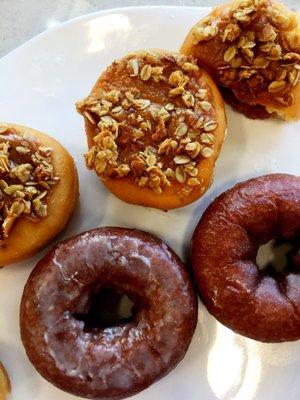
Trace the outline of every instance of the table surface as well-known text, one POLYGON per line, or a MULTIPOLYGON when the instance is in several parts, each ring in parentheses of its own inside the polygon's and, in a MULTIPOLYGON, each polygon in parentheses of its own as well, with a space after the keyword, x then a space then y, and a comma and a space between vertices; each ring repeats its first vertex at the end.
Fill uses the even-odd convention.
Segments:
MULTIPOLYGON (((169 5, 192 6, 215 6, 225 1, 223 0, 42 0, 0 0, 0 12, 1 16, 0 33, 0 57, 6 54, 39 33, 54 26, 59 23, 78 16, 97 11, 111 8, 131 6, 152 5, 169 5)), ((285 0, 285 3, 292 8, 299 9, 299 0, 285 0)))

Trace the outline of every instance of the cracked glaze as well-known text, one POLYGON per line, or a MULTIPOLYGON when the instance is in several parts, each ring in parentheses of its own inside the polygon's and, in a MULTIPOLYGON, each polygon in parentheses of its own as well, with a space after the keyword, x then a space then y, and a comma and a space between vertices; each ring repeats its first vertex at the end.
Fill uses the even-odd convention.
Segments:
POLYGON ((21 335, 28 357, 42 376, 63 390, 80 396, 97 399, 116 399, 126 397, 145 388, 169 372, 184 357, 195 329, 197 317, 196 297, 184 266, 175 253, 161 241, 149 234, 137 230, 111 227, 97 229, 79 235, 59 244, 39 262, 31 274, 24 290, 21 307, 21 335), (138 311, 133 321, 127 324, 104 329, 95 329, 89 332, 83 330, 84 324, 73 317, 74 313, 83 313, 88 311, 91 297, 102 288, 109 286, 116 288, 128 295, 138 307, 138 311))
POLYGON ((275 278, 259 270, 256 263, 256 257, 259 246, 274 238, 289 240, 300 238, 300 177, 282 174, 270 174, 241 183, 224 193, 211 204, 204 214, 193 235, 191 253, 194 274, 201 297, 208 310, 223 324, 240 334, 263 342, 280 342, 300 339, 300 258, 296 253, 289 258, 287 271, 275 278))

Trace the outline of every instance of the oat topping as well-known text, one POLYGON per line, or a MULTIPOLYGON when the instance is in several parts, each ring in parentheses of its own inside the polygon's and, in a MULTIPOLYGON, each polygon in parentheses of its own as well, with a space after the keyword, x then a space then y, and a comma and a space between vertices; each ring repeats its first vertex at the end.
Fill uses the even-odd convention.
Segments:
POLYGON ((59 181, 59 177, 55 176, 52 161, 52 148, 39 145, 39 143, 26 136, 22 137, 5 125, 0 127, 0 217, 1 224, 0 243, 3 245, 12 227, 19 217, 24 217, 36 222, 47 216, 47 197, 52 188, 59 181))
POLYGON ((162 55, 156 51, 135 53, 113 64, 106 72, 105 84, 96 94, 94 93, 76 104, 78 110, 93 126, 94 135, 93 142, 85 156, 87 167, 94 170, 104 180, 110 177, 131 179, 137 186, 150 188, 158 195, 172 185, 183 195, 187 195, 196 187, 202 184, 200 177, 201 162, 214 155, 215 132, 218 126, 212 93, 205 83, 199 83, 199 68, 190 57, 179 55, 162 55))
POLYGON ((254 102, 258 95, 267 100, 275 105, 279 103, 286 107, 292 105, 294 101, 292 90, 300 81, 300 36, 299 21, 295 13, 289 11, 281 5, 270 0, 241 0, 226 13, 212 20, 207 20, 194 28, 193 33, 196 43, 214 41, 213 47, 219 46, 221 57, 219 61, 214 60, 214 65, 218 64, 217 77, 221 84, 232 89, 237 96, 244 101, 254 102))

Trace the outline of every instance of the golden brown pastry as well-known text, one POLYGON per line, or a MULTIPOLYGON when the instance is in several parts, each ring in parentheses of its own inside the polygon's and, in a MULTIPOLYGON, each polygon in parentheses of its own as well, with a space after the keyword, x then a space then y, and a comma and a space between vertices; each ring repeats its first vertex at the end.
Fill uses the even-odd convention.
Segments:
POLYGON ((84 117, 89 149, 86 155, 86 164, 89 169, 94 169, 109 190, 125 202, 167 210, 187 205, 202 196, 211 183, 214 166, 224 139, 226 128, 226 120, 222 98, 216 86, 208 74, 194 63, 192 59, 178 54, 160 50, 152 50, 133 53, 114 63, 101 75, 88 97, 77 103, 77 109, 84 117))
POLYGON ((6 371, 3 366, 1 362, 0 363, 0 400, 6 400, 11 390, 10 386, 10 382, 6 371))
POLYGON ((183 53, 194 56, 198 60, 198 64, 204 66, 212 75, 219 85, 223 86, 225 98, 238 110, 252 118, 261 118, 275 116, 287 120, 295 120, 300 118, 300 26, 299 17, 295 12, 289 11, 286 7, 274 0, 235 0, 214 9, 211 14, 196 24, 189 33, 181 49, 183 53))
POLYGON ((74 209, 78 195, 78 182, 76 169, 72 158, 66 150, 57 141, 45 134, 27 127, 13 124, 0 124, 0 218, 1 223, 0 236, 0 266, 7 265, 24 259, 33 255, 48 244, 65 226, 74 209))

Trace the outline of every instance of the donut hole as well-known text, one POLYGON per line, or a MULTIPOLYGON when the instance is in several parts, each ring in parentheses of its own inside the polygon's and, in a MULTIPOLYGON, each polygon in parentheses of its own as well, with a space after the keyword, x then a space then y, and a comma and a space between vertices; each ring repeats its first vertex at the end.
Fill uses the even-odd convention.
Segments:
POLYGON ((257 253, 256 260, 257 265, 260 270, 267 275, 276 276, 280 274, 290 272, 294 272, 294 267, 290 262, 290 257, 294 250, 294 243, 287 241, 280 240, 276 239, 273 239, 268 242, 260 246, 257 253))
POLYGON ((99 329, 104 329, 133 322, 135 314, 134 308, 135 304, 127 295, 114 288, 107 287, 92 296, 88 310, 84 313, 74 313, 73 316, 76 320, 84 322, 84 331, 87 332, 93 331, 99 329))

